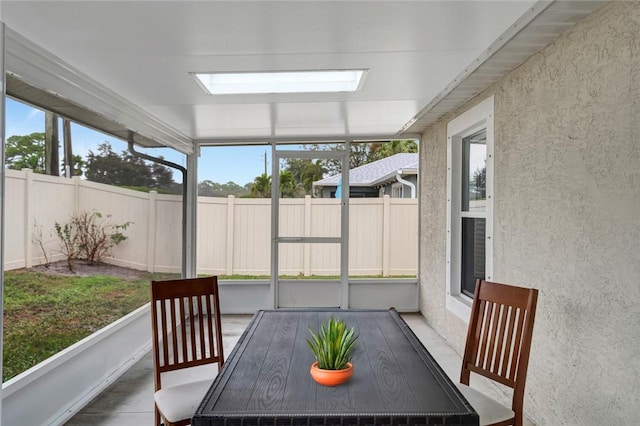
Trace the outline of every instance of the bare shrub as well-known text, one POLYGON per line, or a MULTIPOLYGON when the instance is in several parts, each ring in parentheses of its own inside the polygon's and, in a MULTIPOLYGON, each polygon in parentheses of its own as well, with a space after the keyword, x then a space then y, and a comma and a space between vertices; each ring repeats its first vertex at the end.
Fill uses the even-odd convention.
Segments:
POLYGON ((62 225, 55 223, 56 232, 61 242, 61 252, 67 256, 68 269, 73 270, 72 259, 84 259, 91 265, 100 264, 105 256, 109 254, 111 249, 126 240, 127 236, 123 233, 132 222, 126 222, 122 224, 114 224, 110 222, 111 215, 104 216, 99 212, 82 211, 71 216, 69 223, 62 225))
POLYGON ((73 272, 73 260, 78 257, 79 248, 77 243, 78 239, 76 231, 71 223, 61 224, 55 221, 54 227, 57 235, 60 240, 60 252, 65 255, 69 271, 73 272))
POLYGON ((97 264, 101 263, 105 255, 110 253, 111 248, 118 245, 127 239, 123 233, 132 222, 126 222, 123 224, 110 224, 111 215, 106 215, 105 219, 100 212, 91 212, 83 211, 71 217, 72 223, 76 228, 78 239, 78 246, 80 250, 80 257, 86 259, 89 264, 97 264))
POLYGON ((32 242, 38 245, 43 254, 45 261, 45 267, 49 267, 51 262, 48 256, 48 253, 45 247, 43 239, 43 230, 42 225, 38 226, 37 221, 34 221, 34 229, 32 235, 32 242))

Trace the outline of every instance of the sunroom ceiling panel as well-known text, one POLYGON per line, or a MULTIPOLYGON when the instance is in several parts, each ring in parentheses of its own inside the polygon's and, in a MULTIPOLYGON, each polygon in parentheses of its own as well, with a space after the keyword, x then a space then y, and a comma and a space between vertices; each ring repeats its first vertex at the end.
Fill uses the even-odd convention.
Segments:
MULTIPOLYGON (((90 77, 80 82, 85 92, 102 85, 128 102, 110 109, 88 104, 89 109, 163 143, 178 140, 177 145, 188 151, 186 141, 239 135, 273 137, 283 133, 317 134, 350 133, 396 132, 436 96, 445 85, 524 13, 535 2, 471 1, 399 2, 395 1, 347 2, 206 1, 80 2, 56 1, 2 1, 3 19, 8 27, 80 73, 90 77), (195 71, 259 71, 364 68, 370 70, 361 91, 354 93, 276 95, 234 95, 215 97, 204 94, 188 74, 195 71), (282 113, 276 118, 273 111, 287 111, 300 105, 300 111, 312 111, 309 115, 282 113), (254 112, 263 105, 269 105, 269 113, 254 112), (380 113, 380 105, 385 105, 386 111, 380 113)), ((60 96, 81 105, 84 99, 69 87, 61 87, 60 96)), ((100 99, 96 94, 84 98, 100 99)))

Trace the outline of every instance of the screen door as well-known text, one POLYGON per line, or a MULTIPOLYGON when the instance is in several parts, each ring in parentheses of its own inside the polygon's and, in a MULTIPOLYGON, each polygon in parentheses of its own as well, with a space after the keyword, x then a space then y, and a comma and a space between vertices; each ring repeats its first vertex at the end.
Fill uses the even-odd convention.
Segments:
POLYGON ((297 150, 273 146, 272 165, 272 210, 271 286, 275 308, 335 307, 346 308, 348 304, 348 220, 349 196, 348 143, 334 144, 333 149, 310 149, 306 145, 297 150), (328 165, 326 175, 332 175, 337 182, 336 187, 326 186, 321 190, 314 186, 309 190, 309 182, 300 183, 300 177, 296 176, 297 186, 291 182, 293 165, 328 165))

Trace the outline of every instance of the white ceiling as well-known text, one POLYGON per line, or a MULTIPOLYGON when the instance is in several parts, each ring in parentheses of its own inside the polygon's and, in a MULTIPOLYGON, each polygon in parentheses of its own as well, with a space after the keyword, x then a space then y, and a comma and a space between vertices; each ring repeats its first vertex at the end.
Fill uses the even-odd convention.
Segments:
MULTIPOLYGON (((138 112, 137 120, 150 116, 185 138, 206 141, 376 135, 393 135, 408 126, 445 87, 531 8, 535 1, 297 1, 293 2, 271 1, 3 1, 0 12, 7 27, 90 78, 82 81, 105 87, 138 112), (188 72, 332 69, 369 68, 364 85, 357 93, 210 96, 204 93, 188 72)), ((7 62, 7 71, 21 68, 21 62, 10 58, 7 62)), ((72 98, 76 95, 71 92, 58 94, 72 98)), ((116 110, 104 114, 119 115, 116 110)))

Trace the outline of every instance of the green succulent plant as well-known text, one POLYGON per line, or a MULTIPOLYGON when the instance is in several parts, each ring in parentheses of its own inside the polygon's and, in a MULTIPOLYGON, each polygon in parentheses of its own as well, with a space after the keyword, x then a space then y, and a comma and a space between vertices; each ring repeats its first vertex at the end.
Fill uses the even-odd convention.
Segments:
POLYGON ((346 368, 353 354, 355 347, 355 343, 358 337, 355 333, 355 327, 348 328, 344 321, 335 319, 331 316, 326 323, 321 324, 319 332, 317 334, 308 326, 312 339, 307 342, 314 356, 318 363, 318 368, 328 370, 340 370, 346 368))

